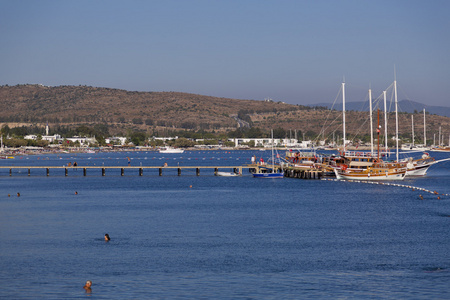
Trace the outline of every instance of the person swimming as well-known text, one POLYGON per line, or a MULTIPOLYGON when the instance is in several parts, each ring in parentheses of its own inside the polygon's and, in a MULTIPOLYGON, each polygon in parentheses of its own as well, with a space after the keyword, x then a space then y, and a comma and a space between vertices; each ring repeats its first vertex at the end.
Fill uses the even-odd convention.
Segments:
POLYGON ((85 286, 83 287, 86 291, 86 293, 90 293, 92 292, 91 285, 92 287, 92 282, 93 281, 87 280, 85 286))
POLYGON ((109 234, 105 234, 104 238, 105 240, 106 241, 110 241, 110 237, 109 234))

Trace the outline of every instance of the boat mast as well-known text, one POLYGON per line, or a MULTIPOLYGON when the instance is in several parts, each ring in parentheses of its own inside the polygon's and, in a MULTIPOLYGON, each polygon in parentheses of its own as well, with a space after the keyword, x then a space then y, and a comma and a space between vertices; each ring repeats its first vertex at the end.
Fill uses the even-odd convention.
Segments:
POLYGON ((342 85, 342 90, 343 108, 343 150, 345 154, 346 134, 346 127, 345 108, 345 82, 343 82, 342 85))
POLYGON ((414 147, 414 124, 413 115, 411 115, 412 127, 412 147, 414 147))
POLYGON ((271 133, 272 143, 271 142, 272 146, 272 173, 274 173, 274 158, 273 145, 274 141, 273 136, 273 129, 271 129, 271 133))
POLYGON ((426 116, 425 112, 425 108, 423 109, 424 121, 424 146, 426 147, 427 144, 426 139, 426 125, 425 116, 426 116))
POLYGON ((399 159, 398 139, 398 108, 397 91, 397 83, 395 79, 394 81, 394 92, 395 106, 396 124, 396 161, 400 160, 399 159))
POLYGON ((386 154, 388 151, 388 142, 387 125, 387 108, 386 95, 386 91, 383 91, 384 101, 384 114, 385 132, 385 148, 386 154))
POLYGON ((369 98, 370 116, 370 124, 371 142, 371 156, 373 156, 374 147, 373 146, 373 129, 372 106, 372 93, 370 88, 369 91, 369 98))
POLYGON ((441 144, 441 125, 439 128, 439 134, 438 145, 440 148, 441 144))
POLYGON ((378 115, 377 126, 377 157, 379 162, 380 158, 380 147, 379 143, 380 131, 380 127, 381 129, 380 125, 379 112, 379 108, 377 111, 378 115))

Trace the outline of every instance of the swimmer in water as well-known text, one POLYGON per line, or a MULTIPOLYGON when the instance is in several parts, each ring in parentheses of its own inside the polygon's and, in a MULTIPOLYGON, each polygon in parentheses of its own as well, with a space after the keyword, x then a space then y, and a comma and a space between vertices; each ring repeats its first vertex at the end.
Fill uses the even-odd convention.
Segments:
POLYGON ((110 240, 109 234, 105 234, 104 238, 106 242, 107 241, 111 241, 110 240))
POLYGON ((93 281, 87 280, 85 286, 83 287, 86 291, 86 293, 90 293, 92 292, 91 288, 92 282, 93 281))

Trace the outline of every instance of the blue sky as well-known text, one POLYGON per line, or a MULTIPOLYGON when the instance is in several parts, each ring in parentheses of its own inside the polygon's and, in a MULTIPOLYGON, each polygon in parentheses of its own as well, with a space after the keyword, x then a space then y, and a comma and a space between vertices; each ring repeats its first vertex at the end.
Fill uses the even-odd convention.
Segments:
POLYGON ((307 104, 334 101, 345 75, 347 101, 364 100, 371 85, 375 98, 393 82, 395 65, 400 97, 432 105, 450 106, 450 61, 449 57, 450 1, 425 1, 405 0, 393 1, 337 0, 295 1, 233 0, 95 1, 0 0, 0 84, 40 83, 46 85, 88 85, 140 91, 176 91, 231 98, 261 100, 265 98, 296 104, 307 104))

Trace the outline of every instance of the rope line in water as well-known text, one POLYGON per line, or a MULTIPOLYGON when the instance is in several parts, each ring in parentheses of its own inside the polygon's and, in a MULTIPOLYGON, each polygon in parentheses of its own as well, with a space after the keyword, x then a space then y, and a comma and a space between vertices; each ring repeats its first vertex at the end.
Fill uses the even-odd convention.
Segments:
MULTIPOLYGON (((362 183, 379 185, 383 185, 399 187, 408 188, 412 190, 413 191, 421 191, 435 195, 437 195, 438 200, 442 199, 441 198, 440 196, 450 196, 450 194, 440 193, 436 191, 432 191, 421 187, 419 187, 408 185, 394 183, 373 181, 359 180, 347 180, 331 179, 327 179, 325 178, 321 180, 336 181, 342 181, 347 182, 362 183)), ((421 199, 423 199, 422 195, 419 195, 421 199)))

